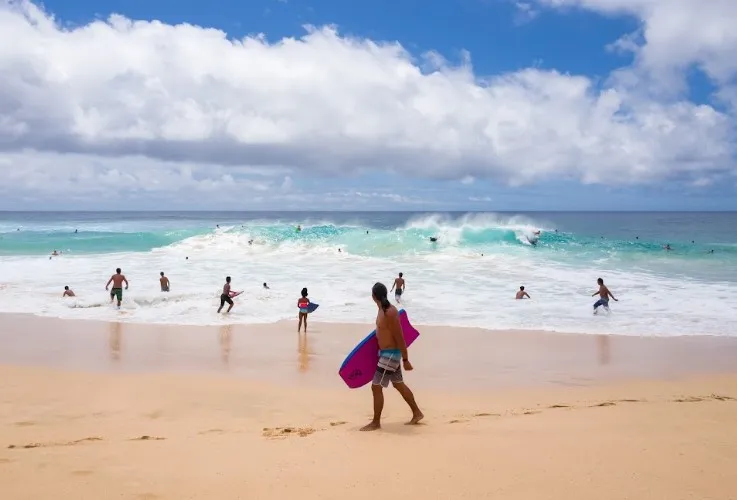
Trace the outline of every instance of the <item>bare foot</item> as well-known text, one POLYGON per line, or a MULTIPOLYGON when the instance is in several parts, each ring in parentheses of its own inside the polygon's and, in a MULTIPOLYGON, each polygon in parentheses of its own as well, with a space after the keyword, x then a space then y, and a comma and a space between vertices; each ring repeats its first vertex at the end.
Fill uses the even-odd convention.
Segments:
POLYGON ((412 419, 408 422, 407 421, 406 425, 416 425, 424 418, 424 414, 420 413, 413 415, 412 419))
POLYGON ((368 424, 360 429, 360 431, 372 431, 380 429, 380 422, 376 421, 373 421, 368 424))

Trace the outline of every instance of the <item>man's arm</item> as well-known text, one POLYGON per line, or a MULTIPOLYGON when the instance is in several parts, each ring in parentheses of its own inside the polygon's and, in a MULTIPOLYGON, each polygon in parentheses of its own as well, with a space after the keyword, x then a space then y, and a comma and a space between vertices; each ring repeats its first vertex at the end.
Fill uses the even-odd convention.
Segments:
POLYGON ((111 276, 109 280, 106 284, 105 288, 108 289, 108 288, 110 284, 113 280, 113 276, 111 276))
POLYGON ((390 292, 394 290, 397 283, 396 280, 395 280, 390 291, 390 292))
POLYGON ((618 299, 616 299, 608 288, 607 287, 607 292, 608 294, 613 300, 618 301, 618 299))
POLYGON ((384 314, 389 323, 389 327, 395 340, 397 346, 399 347, 403 360, 408 360, 408 355, 406 343, 403 335, 403 331, 400 323, 398 313, 395 308, 384 314))
POLYGON ((128 289, 129 284, 126 277, 124 275, 123 278, 124 283, 125 281, 126 289, 128 289))

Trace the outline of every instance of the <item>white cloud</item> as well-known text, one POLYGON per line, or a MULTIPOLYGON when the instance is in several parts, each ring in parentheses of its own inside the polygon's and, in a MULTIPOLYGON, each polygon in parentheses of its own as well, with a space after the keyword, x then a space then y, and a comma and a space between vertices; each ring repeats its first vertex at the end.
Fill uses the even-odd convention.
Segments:
POLYGON ((657 85, 657 90, 663 92, 669 89, 685 90, 685 69, 694 65, 705 72, 721 89, 721 96, 732 103, 737 108, 737 56, 737 0, 710 0, 701 2, 697 0, 537 0, 538 4, 556 7, 578 7, 609 14, 625 14, 634 15, 642 21, 642 28, 635 33, 628 34, 613 43, 613 47, 634 52, 636 56, 635 66, 626 69, 624 77, 628 80, 630 71, 637 72, 635 82, 641 84, 643 78, 657 85))
POLYGON ((526 2, 515 1, 514 4, 517 12, 515 21, 519 24, 523 24, 532 20, 538 16, 539 10, 535 9, 532 3, 526 2))
MULTIPOLYGON (((333 28, 312 28, 301 38, 268 43, 263 35, 230 41, 222 31, 192 26, 130 20, 120 16, 66 29, 32 3, 0 0, 0 165, 12 174, 0 180, 0 187, 23 186, 28 193, 58 192, 99 194, 119 186, 135 189, 239 192, 242 184, 276 190, 281 185, 238 176, 239 169, 256 166, 296 178, 303 167, 314 175, 337 176, 384 169, 412 176, 454 180, 495 178, 515 185, 565 177, 588 183, 620 184, 653 182, 669 178, 692 180, 735 171, 734 118, 714 109, 671 98, 662 100, 616 80, 609 88, 599 89, 590 78, 532 68, 487 78, 475 75, 468 59, 456 67, 432 53, 417 61, 399 45, 340 36, 333 28)), ((732 39, 721 18, 710 40, 706 29, 677 32, 696 41, 681 44, 673 61, 701 56, 714 75, 729 75, 730 63, 721 51, 732 39)), ((629 0, 537 0, 550 5, 579 5, 589 8, 630 11, 657 21, 666 2, 629 0)), ((649 41, 641 50, 641 61, 663 60, 658 48, 649 41)), ((662 26, 646 39, 666 39, 662 26)))
POLYGON ((491 202, 492 200, 490 196, 478 197, 472 196, 468 198, 469 201, 476 202, 491 202))

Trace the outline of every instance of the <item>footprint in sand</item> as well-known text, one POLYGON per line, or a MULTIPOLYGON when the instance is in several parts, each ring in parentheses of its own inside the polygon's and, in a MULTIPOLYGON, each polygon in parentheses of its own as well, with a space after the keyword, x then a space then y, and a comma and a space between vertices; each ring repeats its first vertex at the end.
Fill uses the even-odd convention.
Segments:
POLYGON ((453 419, 448 422, 449 424, 464 423, 468 422, 468 420, 464 419, 453 419))
POLYGON ((736 401, 737 399, 733 398, 733 397, 715 394, 711 394, 710 398, 714 400, 723 401, 736 401))
POLYGON ((32 421, 18 421, 20 422, 16 422, 12 425, 14 425, 18 427, 28 427, 37 425, 37 423, 32 421))
POLYGON ((615 406, 616 404, 616 402, 612 401, 606 401, 604 402, 592 405, 589 407, 604 407, 615 406))
POLYGON ((76 470, 71 473, 74 476, 88 476, 94 474, 94 472, 90 470, 76 470))
POLYGON ((330 422, 330 426, 332 426, 333 427, 343 425, 348 423, 344 421, 336 421, 334 422, 330 422))
POLYGON ((474 414, 474 417, 497 417, 501 416, 500 414, 492 413, 488 413, 482 412, 484 413, 478 413, 474 414))
POLYGON ((541 411, 535 410, 527 410, 523 412, 523 415, 532 415, 541 413, 541 411))
POLYGON ((570 408, 570 406, 569 405, 559 404, 555 404, 548 407, 550 409, 559 409, 570 408))
POLYGON ((129 439, 131 441, 147 441, 152 440, 156 441, 160 440, 164 440, 167 438, 163 437, 144 435, 143 435, 138 437, 129 439))
POLYGON ((688 396, 689 397, 685 397, 674 399, 673 402, 682 403, 702 402, 704 399, 700 397, 688 396))
POLYGON ((10 459, 4 458, 0 458, 0 464, 5 464, 10 463, 13 461, 10 459))
POLYGON ((269 439, 284 439, 290 436, 295 436, 306 437, 316 432, 316 429, 309 427, 278 427, 274 428, 264 428, 262 432, 262 436, 269 439))
POLYGON ((93 441, 102 441, 102 437, 86 437, 78 440, 63 442, 30 443, 23 445, 9 445, 7 449, 31 449, 36 448, 51 447, 72 446, 83 443, 93 441))
POLYGON ((221 429, 211 429, 203 431, 202 431, 197 434, 203 435, 212 434, 221 434, 225 433, 225 431, 221 429))

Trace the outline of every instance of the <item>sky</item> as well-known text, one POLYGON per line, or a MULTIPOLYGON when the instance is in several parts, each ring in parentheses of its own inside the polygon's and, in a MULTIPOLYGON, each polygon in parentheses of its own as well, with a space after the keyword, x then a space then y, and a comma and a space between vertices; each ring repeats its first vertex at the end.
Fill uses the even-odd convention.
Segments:
POLYGON ((719 210, 737 209, 737 0, 436 0, 432 2, 401 0, 211 0, 204 2, 185 0, 49 0, 43 3, 0 0, 0 210, 155 210, 719 210))

